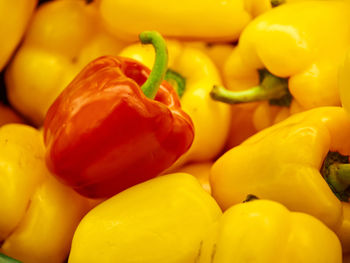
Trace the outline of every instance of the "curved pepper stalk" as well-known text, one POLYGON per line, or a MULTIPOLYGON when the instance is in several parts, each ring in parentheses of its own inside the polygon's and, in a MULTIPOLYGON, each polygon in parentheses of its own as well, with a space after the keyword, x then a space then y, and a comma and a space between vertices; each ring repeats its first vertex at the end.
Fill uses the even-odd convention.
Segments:
POLYGON ((228 90, 223 87, 219 86, 214 86, 210 94, 213 99, 230 104, 236 104, 252 102, 261 101, 269 101, 270 104, 275 105, 284 106, 288 107, 291 103, 292 97, 288 89, 288 79, 284 78, 280 78, 273 75, 266 70, 260 70, 260 85, 253 87, 249 89, 240 91, 236 91, 228 90))

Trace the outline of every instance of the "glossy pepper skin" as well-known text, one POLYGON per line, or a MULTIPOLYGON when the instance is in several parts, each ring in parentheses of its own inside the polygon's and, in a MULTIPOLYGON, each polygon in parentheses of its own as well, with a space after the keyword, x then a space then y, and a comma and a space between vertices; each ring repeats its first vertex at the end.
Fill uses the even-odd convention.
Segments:
POLYGON ((0 44, 0 72, 9 60, 12 54, 19 43, 27 27, 38 1, 36 0, 20 0, 14 1, 0 0, 0 24, 2 25, 0 28, 0 34, 3 38, 0 44))
MULTIPOLYGON (((240 100, 231 103, 242 103, 233 106, 254 109, 254 114, 251 120, 256 130, 260 130, 284 119, 294 113, 321 106, 340 106, 340 100, 338 86, 338 68, 344 57, 347 50, 350 46, 350 26, 348 18, 350 14, 350 7, 347 1, 303 1, 292 3, 279 6, 270 11, 263 14, 250 23, 241 34, 237 48, 231 54, 224 67, 224 79, 228 89, 235 91, 246 91, 260 84, 264 91, 273 90, 280 84, 284 86, 282 94, 275 94, 276 101, 271 101, 272 97, 262 97, 263 102, 241 106, 245 99, 241 93, 240 100), (278 85, 274 84, 263 87, 263 81, 258 71, 266 70, 276 78, 278 85), (287 96, 286 101, 278 100, 282 96, 287 96), (289 92, 291 96, 288 100, 289 92)), ((257 101, 257 97, 251 101, 257 101)))
POLYGON ((349 236, 344 233, 349 233, 349 212, 348 203, 341 202, 333 192, 325 179, 329 180, 321 169, 329 152, 337 152, 344 156, 347 161, 350 154, 350 143, 348 139, 350 132, 350 118, 342 107, 321 107, 294 115, 281 122, 261 131, 248 139, 240 145, 228 151, 217 160, 212 167, 210 180, 213 195, 223 209, 227 208, 242 201, 246 195, 251 194, 267 199, 278 201, 291 210, 307 213, 316 217, 337 233, 342 243, 344 251, 349 251, 349 236))
POLYGON ((1 175, 0 186, 0 252, 26 263, 61 263, 68 255, 73 234, 79 222, 86 212, 93 207, 93 202, 80 196, 71 189, 57 182, 45 166, 45 151, 41 132, 29 126, 21 124, 8 124, 0 127, 0 171, 1 175))
POLYGON ((40 5, 33 15, 32 20, 27 30, 22 44, 17 51, 5 74, 5 79, 8 98, 12 106, 19 112, 37 126, 41 126, 48 109, 59 94, 89 62, 103 55, 117 55, 125 44, 109 33, 101 22, 96 9, 95 3, 86 4, 85 0, 61 0, 59 1, 50 1, 40 5))
MULTIPOLYGON (((193 140, 194 130, 190 117, 182 111, 178 97, 172 86, 162 79, 161 73, 156 72, 154 76, 159 79, 160 85, 154 100, 145 96, 142 89, 152 78, 149 69, 138 62, 127 58, 119 57, 101 57, 88 64, 59 96, 50 108, 46 117, 44 125, 44 136, 47 149, 47 163, 51 170, 65 183, 69 185, 82 195, 90 197, 109 197, 135 184, 140 183, 157 175, 170 166, 185 152, 189 149, 193 140)), ((157 56, 155 66, 157 66, 157 56)))
POLYGON ((140 0, 133 1, 125 0, 100 0, 99 9, 102 17, 111 30, 117 36, 121 36, 127 39, 136 40, 139 32, 146 30, 156 30, 166 37, 190 40, 231 41, 237 40, 243 28, 255 17, 264 12, 271 9, 271 4, 269 0, 234 0, 230 1, 220 0, 198 1, 174 0, 167 1, 153 0, 144 1, 140 0), (197 19, 201 17, 205 17, 205 19, 197 19))
MULTIPOLYGON (((166 171, 167 173, 175 171, 175 169, 189 162, 204 162, 212 160, 222 151, 228 135, 231 116, 229 106, 222 103, 212 100, 209 94, 212 86, 222 82, 218 69, 208 55, 207 55, 197 48, 190 46, 186 43, 172 40, 167 40, 167 44, 169 56, 169 61, 168 65, 169 69, 181 75, 185 80, 185 85, 180 98, 182 108, 192 119, 195 131, 195 136, 191 147, 171 168, 166 171)), ((136 44, 125 47, 118 55, 135 59, 149 67, 151 67, 154 60, 155 53, 151 46, 136 44)))
POLYGON ((235 47, 236 46, 232 43, 210 43, 202 41, 191 41, 187 42, 183 42, 188 47, 192 47, 200 50, 210 57, 210 58, 214 63, 218 69, 221 77, 222 77, 223 67, 227 59, 227 58, 232 52, 235 47))
POLYGON ((214 199, 206 192, 202 188, 198 182, 193 176, 183 173, 177 173, 157 177, 130 188, 116 195, 102 203, 89 212, 80 223, 74 235, 68 263, 93 263, 97 262, 140 263, 186 263, 196 262, 202 241, 208 228, 218 220, 222 213, 214 199))
POLYGON ((202 245, 200 256, 198 263, 240 263, 244 262, 265 263, 277 262, 292 263, 342 263, 342 252, 340 243, 336 235, 319 220, 307 214, 298 212, 291 212, 284 206, 276 202, 268 200, 255 200, 231 206, 210 230, 202 245))

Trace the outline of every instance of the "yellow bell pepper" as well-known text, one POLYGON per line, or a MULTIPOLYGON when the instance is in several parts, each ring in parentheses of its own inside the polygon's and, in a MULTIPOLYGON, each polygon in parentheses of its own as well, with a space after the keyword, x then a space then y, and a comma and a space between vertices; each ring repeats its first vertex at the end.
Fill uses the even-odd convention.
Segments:
POLYGON ((350 32, 349 28, 350 4, 345 1, 302 1, 295 3, 285 4, 259 16, 247 26, 241 34, 237 48, 231 53, 224 66, 224 79, 229 91, 220 86, 213 89, 212 96, 219 100, 234 104, 245 103, 256 101, 264 101, 257 104, 244 106, 248 109, 255 109, 252 121, 256 130, 260 130, 284 119, 294 113, 321 106, 340 106, 340 100, 338 86, 338 68, 347 50, 350 46, 350 32))
POLYGON ((17 1, 0 0, 0 24, 2 25, 0 28, 0 35, 2 36, 2 40, 0 42, 0 71, 2 70, 10 58, 13 52, 19 43, 26 29, 31 17, 34 10, 37 4, 37 0, 15 0, 17 1))
POLYGON ((173 0, 169 1, 151 0, 144 1, 140 0, 128 1, 130 0, 100 0, 99 8, 103 19, 113 32, 118 36, 122 36, 126 39, 136 40, 139 33, 145 30, 156 30, 166 37, 172 37, 185 39, 210 40, 212 41, 237 40, 241 31, 253 18, 266 11, 271 9, 271 5, 270 0, 235 0, 229 1, 221 0, 199 1, 173 0))
POLYGON ((54 262, 61 263, 68 255, 74 231, 80 220, 92 205, 90 201, 80 196, 72 190, 56 181, 46 168, 44 157, 45 151, 41 132, 29 126, 21 124, 9 124, 0 127, 0 172, 1 176, 0 183, 0 252, 27 263, 41 263, 54 262))
POLYGON ((204 239, 198 263, 243 263, 247 262, 262 263, 282 262, 287 263, 342 263, 342 252, 340 243, 336 235, 320 221, 313 217, 307 214, 295 212, 291 212, 279 203, 267 200, 255 200, 233 206, 226 211, 215 226, 209 231, 208 238, 204 239))
POLYGON ((174 172, 179 173, 187 173, 192 175, 198 179, 204 190, 206 190, 210 195, 211 193, 211 189, 209 181, 210 171, 211 168, 213 164, 213 162, 204 162, 200 163, 191 163, 181 167, 180 168, 175 170, 174 172))
MULTIPOLYGON (((185 80, 185 86, 183 94, 181 96, 181 105, 183 110, 190 115, 194 125, 195 131, 195 135, 193 143, 190 149, 172 166, 170 170, 190 161, 200 162, 211 160, 219 154, 223 147, 227 138, 230 120, 230 110, 229 106, 215 101, 211 99, 209 93, 214 84, 221 83, 221 79, 217 69, 211 60, 206 54, 199 50, 185 45, 184 43, 175 41, 167 41, 169 56, 169 68, 171 71, 181 75, 185 80)), ((135 59, 149 67, 153 66, 155 52, 153 48, 149 46, 139 44, 135 44, 127 47, 121 51, 119 55, 135 59)))
POLYGON ((5 79, 7 86, 7 92, 10 104, 35 124, 41 125, 48 108, 58 95, 84 66, 92 60, 102 55, 116 55, 124 45, 121 41, 110 35, 103 26, 98 15, 95 4, 87 4, 82 0, 63 0, 49 2, 40 6, 34 16, 23 43, 6 72, 5 79))
POLYGON ((175 263, 196 262, 198 251, 207 229, 218 220, 222 213, 214 199, 204 191, 198 182, 193 176, 183 173, 179 173, 161 176, 132 187, 103 202, 88 213, 80 223, 74 235, 68 263, 111 262, 125 263, 129 262, 138 263, 175 263))
POLYGON ((0 165, 1 176, 0 187, 1 187, 0 194, 1 205, 0 208, 0 240, 4 240, 15 228, 19 223, 26 211, 30 198, 34 193, 37 186, 42 182, 49 172, 47 171, 43 162, 44 158, 44 147, 40 133, 36 130, 28 126, 17 124, 9 124, 0 127, 1 160, 0 165))
POLYGON ((218 69, 220 73, 221 77, 223 77, 222 73, 223 71, 223 67, 227 59, 227 58, 232 52, 235 47, 235 45, 227 43, 209 43, 201 41, 192 41, 188 42, 184 42, 186 45, 195 48, 199 49, 208 55, 214 63, 218 69))
POLYGON ((350 142, 347 137, 350 132, 350 118, 342 107, 321 107, 294 115, 281 122, 261 131, 248 139, 240 145, 228 151, 217 160, 212 167, 210 179, 213 195, 223 209, 227 208, 242 201, 246 195, 251 194, 267 199, 275 200, 285 205, 293 211, 305 212, 316 217, 325 223, 328 227, 337 232, 345 251, 350 251, 349 236, 341 233, 348 232, 350 216, 347 208, 343 208, 345 202, 349 201, 347 182, 348 173, 343 171, 349 161, 350 149, 350 142))
MULTIPOLYGON (((252 121, 255 112, 255 108, 250 105, 247 107, 243 106, 237 107, 231 107, 231 116, 232 116, 229 134, 226 145, 225 147, 229 149, 239 144, 252 135, 257 132, 257 130, 252 121)), ((198 42, 186 42, 186 45, 192 47, 197 48, 201 50, 207 54, 212 60, 215 64, 219 71, 222 78, 224 78, 224 69, 225 63, 227 59, 231 54, 235 48, 234 44, 220 43, 208 43, 201 41, 202 42, 196 41, 198 42)))

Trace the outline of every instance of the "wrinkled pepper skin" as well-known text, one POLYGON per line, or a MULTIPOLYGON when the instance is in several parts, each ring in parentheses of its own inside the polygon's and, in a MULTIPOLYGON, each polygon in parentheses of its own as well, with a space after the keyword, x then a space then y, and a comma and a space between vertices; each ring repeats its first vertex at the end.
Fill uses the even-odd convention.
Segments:
POLYGON ((2 41, 0 41, 0 72, 9 60, 12 54, 19 43, 27 27, 38 1, 36 0, 18 0, 16 1, 0 0, 0 24, 2 25, 0 28, 0 34, 2 37, 2 41))
POLYGON ((27 263, 43 263, 47 262, 60 263, 67 257, 74 231, 83 215, 93 206, 92 202, 78 195, 71 189, 57 182, 46 168, 44 159, 45 151, 41 132, 29 126, 18 124, 8 124, 0 128, 1 159, 0 164, 1 177, 0 184, 0 252, 27 263))
POLYGON ((211 230, 203 243, 200 256, 199 263, 240 263, 244 262, 265 263, 277 262, 292 263, 342 263, 342 252, 340 243, 336 235, 319 220, 307 214, 296 212, 292 212, 279 203, 267 200, 255 200, 244 203, 238 204, 226 210, 215 226, 211 230))
POLYGON ((225 41, 232 41, 237 40, 243 28, 255 17, 264 12, 271 9, 271 5, 270 0, 235 0, 229 1, 219 0, 199 1, 173 0, 169 1, 151 0, 146 1, 138 0, 134 1, 124 0, 100 0, 99 9, 102 17, 111 30, 116 36, 122 36, 126 39, 136 40, 139 33, 145 30, 156 30, 166 37, 190 40, 225 41), (206 19, 198 19, 202 17, 206 19))
POLYGON ((195 262, 203 239, 208 228, 218 220, 222 213, 214 199, 204 191, 196 179, 188 174, 179 173, 161 176, 132 187, 118 194, 102 203, 89 212, 80 223, 74 235, 71 252, 68 263, 112 262, 125 263, 131 262, 136 263, 190 263, 195 262))
POLYGON ((37 126, 41 126, 48 108, 59 94, 85 65, 94 59, 103 55, 117 55, 125 44, 117 38, 110 35, 101 23, 94 3, 86 5, 86 1, 80 0, 73 1, 68 0, 50 1, 39 6, 25 35, 24 42, 16 53, 6 72, 5 77, 8 99, 13 107, 37 126))
POLYGON ((106 56, 97 59, 88 64, 67 87, 54 102, 47 113, 44 125, 44 138, 47 149, 46 159, 50 170, 56 174, 58 178, 84 196, 95 198, 109 197, 133 185, 140 183, 157 175, 172 165, 191 145, 194 135, 193 125, 189 116, 181 110, 179 99, 175 91, 169 83, 162 81, 154 100, 147 97, 140 88, 149 77, 150 71, 147 67, 134 60, 126 58, 106 56))
MULTIPOLYGON (((323 177, 320 170, 325 158, 329 151, 336 152, 346 156, 350 155, 350 143, 347 138, 350 133, 350 119, 344 109, 339 107, 322 107, 294 115, 283 121, 255 134, 240 145, 228 151, 217 160, 212 167, 210 179, 213 195, 223 209, 227 208, 242 201, 249 193, 265 199, 275 200, 283 204, 290 210, 303 212, 314 216, 319 219, 338 234, 344 246, 349 244, 348 238, 341 232, 348 231, 346 226, 349 219, 343 211, 343 204, 332 191, 323 177)), ((345 251, 349 251, 350 247, 344 247, 345 251)))
MULTIPOLYGON (((181 42, 168 40, 167 44, 169 56, 168 68, 178 73, 186 79, 186 86, 183 94, 180 100, 182 108, 192 119, 195 131, 195 135, 193 143, 191 147, 167 172, 173 171, 184 164, 190 162, 204 162, 209 161, 216 157, 222 150, 227 139, 231 117, 229 106, 215 101, 210 98, 209 93, 213 85, 221 83, 221 79, 218 71, 211 59, 199 49, 188 46, 181 42)), ((119 55, 134 59, 149 67, 153 64, 155 53, 152 47, 146 45, 134 44, 123 49, 119 55)))
POLYGON ((272 106, 268 101, 248 106, 255 110, 252 122, 256 130, 261 130, 286 118, 290 115, 305 110, 322 106, 340 106, 340 100, 338 85, 338 68, 350 46, 350 25, 349 21, 350 11, 349 3, 345 1, 300 1, 279 6, 261 15, 249 24, 243 31, 240 37, 238 47, 231 53, 224 66, 224 79, 228 89, 237 91, 244 90, 259 84, 259 77, 258 70, 266 69, 276 77, 288 79, 288 89, 292 96, 291 106, 272 106))
POLYGON ((15 230, 5 241, 0 250, 6 254, 11 256, 24 262, 33 263, 45 263, 49 262, 56 263, 62 263, 68 256, 73 235, 79 222, 88 210, 92 208, 87 199, 80 196, 71 189, 63 185, 51 176, 40 185, 38 187, 30 200, 30 205, 26 212, 25 216, 15 230))
POLYGON ((44 160, 44 146, 42 142, 42 138, 37 130, 28 126, 17 124, 4 125, 0 129, 1 153, 0 172, 1 170, 0 199, 1 200, 0 211, 0 240, 4 240, 15 228, 19 223, 26 211, 28 203, 36 188, 44 179, 49 174, 42 160, 44 160), (30 176, 27 176, 28 171, 30 171, 30 176))

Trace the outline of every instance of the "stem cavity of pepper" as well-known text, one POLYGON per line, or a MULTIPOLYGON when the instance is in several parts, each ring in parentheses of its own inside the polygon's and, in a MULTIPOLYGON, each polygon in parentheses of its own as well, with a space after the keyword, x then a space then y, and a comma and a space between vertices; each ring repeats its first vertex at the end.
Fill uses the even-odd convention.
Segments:
POLYGON ((210 93, 211 97, 215 100, 231 104, 236 104, 252 102, 261 101, 269 101, 269 103, 273 105, 284 106, 289 107, 292 100, 292 96, 289 91, 288 86, 288 78, 283 78, 277 77, 272 74, 265 69, 259 71, 260 81, 260 85, 251 88, 246 90, 238 91, 234 91, 228 90, 223 87, 219 86, 214 86, 210 93))
POLYGON ((255 200, 259 200, 260 199, 256 196, 252 194, 248 194, 246 198, 242 203, 250 202, 255 200))
POLYGON ((271 5, 272 7, 276 7, 280 5, 285 3, 287 1, 283 0, 271 0, 271 5))
POLYGON ((186 88, 186 80, 182 75, 175 71, 170 69, 168 69, 165 75, 165 80, 171 84, 175 90, 178 96, 181 98, 186 88))
POLYGON ((153 99, 156 95, 159 87, 165 76, 167 70, 168 62, 168 53, 166 43, 162 36, 158 32, 154 31, 144 31, 138 36, 142 44, 152 44, 155 50, 155 61, 151 72, 146 82, 142 85, 141 89, 147 98, 153 99))
POLYGON ((339 200, 344 201, 349 201, 350 193, 350 168, 349 157, 341 154, 337 152, 329 152, 326 157, 322 166, 321 171, 322 176, 323 176, 333 192, 339 200))

